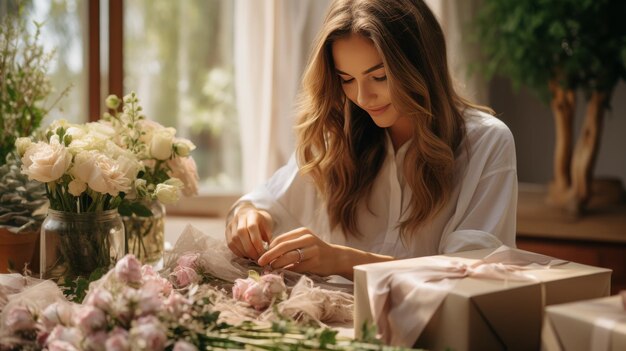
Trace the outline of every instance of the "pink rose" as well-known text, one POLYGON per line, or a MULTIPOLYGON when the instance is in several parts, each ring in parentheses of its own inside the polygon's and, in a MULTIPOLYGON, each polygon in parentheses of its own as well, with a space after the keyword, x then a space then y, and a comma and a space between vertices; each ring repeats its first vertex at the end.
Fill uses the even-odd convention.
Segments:
POLYGON ((286 293, 287 289, 282 276, 274 274, 268 274, 260 277, 260 283, 263 287, 264 294, 271 298, 282 298, 285 293, 286 293))
POLYGON ((168 314, 176 318, 181 317, 183 313, 187 310, 187 307, 191 305, 191 301, 186 298, 180 294, 176 292, 172 292, 166 299, 164 302, 164 307, 168 314))
POLYGON ((96 307, 104 311, 110 312, 113 301, 113 296, 107 289, 99 288, 97 290, 90 291, 84 303, 86 305, 91 305, 96 307))
POLYGON ((44 328, 48 331, 52 329, 57 325, 70 326, 72 318, 72 306, 67 303, 63 302, 55 302, 45 308, 40 317, 40 321, 44 328))
POLYGON ((234 285, 232 289, 233 299, 242 301, 245 292, 251 285, 256 284, 255 280, 251 278, 248 278, 244 279, 236 279, 234 285))
POLYGON ((167 341, 166 331, 156 317, 152 316, 142 317, 136 321, 130 331, 130 342, 132 350, 163 350, 167 341))
POLYGON ((271 298, 264 294, 262 284, 256 283, 249 286, 244 293, 243 300, 249 304, 254 308, 259 311, 263 310, 269 306, 271 302, 271 298))
POLYGON ((7 329, 14 332, 26 330, 30 330, 35 329, 36 324, 34 318, 32 314, 28 308, 24 306, 14 306, 8 313, 5 321, 5 325, 7 329))
POLYGON ((130 351, 130 346, 128 340, 128 332, 122 328, 116 326, 108 335, 108 337, 104 344, 105 344, 105 349, 109 351, 130 351))
POLYGON ((154 295, 160 295, 167 296, 171 290, 171 283, 164 279, 159 277, 151 277, 153 278, 144 279, 144 283, 141 288, 142 291, 147 292, 154 295))
POLYGON ((141 283, 142 276, 141 273, 141 263, 132 254, 128 254, 118 261, 115 267, 115 273, 118 278, 122 281, 131 284, 137 284, 141 283))
POLYGON ((159 290, 147 290, 142 288, 139 292, 136 310, 136 315, 143 316, 156 313, 162 309, 163 303, 160 294, 159 290))
POLYGON ((199 254, 197 253, 188 253, 178 258, 177 263, 178 266, 184 267, 195 268, 196 264, 195 265, 197 258, 198 260, 199 254))
POLYGON ((84 305, 79 308, 74 316, 74 324, 84 332, 88 334, 96 331, 101 330, 106 327, 107 322, 105 313, 100 309, 96 307, 89 305, 84 305))
POLYGON ((189 267, 185 267, 177 266, 172 274, 170 275, 174 277, 176 286, 180 288, 186 287, 190 284, 195 283, 199 281, 199 277, 195 270, 189 267))
POLYGON ((184 186, 182 190, 183 195, 188 196, 198 195, 198 186, 199 176, 198 176, 196 163, 192 157, 174 157, 166 161, 168 166, 171 171, 169 173, 170 177, 179 179, 183 182, 184 186))
POLYGON ((105 343, 108 339, 107 333, 103 330, 94 333, 88 334, 85 338, 81 346, 83 348, 87 350, 94 351, 103 351, 107 350, 105 347, 105 343))
POLYGON ((173 351, 197 351, 198 349, 192 344, 188 342, 183 340, 180 340, 176 342, 174 346, 173 351))
POLYGON ((47 344, 47 350, 50 351, 79 351, 79 349, 74 345, 66 341, 60 340, 55 340, 47 344))
POLYGON ((55 342, 59 345, 65 344, 72 345, 73 349, 76 349, 77 345, 79 345, 82 339, 82 333, 77 328, 73 327, 64 327, 58 324, 52 331, 48 337, 46 346, 50 349, 50 344, 55 342))

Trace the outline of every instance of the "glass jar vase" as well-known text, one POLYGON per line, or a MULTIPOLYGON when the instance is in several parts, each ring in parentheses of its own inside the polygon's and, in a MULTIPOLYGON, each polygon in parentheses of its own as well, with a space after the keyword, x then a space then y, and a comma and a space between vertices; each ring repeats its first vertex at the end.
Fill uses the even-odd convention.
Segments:
POLYGON ((122 217, 124 223, 126 234, 126 241, 127 253, 132 254, 142 263, 151 265, 156 267, 160 264, 164 254, 165 206, 157 201, 152 201, 148 206, 152 212, 152 216, 144 217, 135 215, 122 217))
POLYGON ((98 212, 73 213, 49 209, 48 214, 41 227, 40 266, 40 275, 42 279, 51 279, 60 284, 73 280, 78 277, 89 278, 91 274, 98 270, 103 274, 113 267, 117 261, 123 257, 125 253, 124 225, 121 217, 116 209, 98 212))

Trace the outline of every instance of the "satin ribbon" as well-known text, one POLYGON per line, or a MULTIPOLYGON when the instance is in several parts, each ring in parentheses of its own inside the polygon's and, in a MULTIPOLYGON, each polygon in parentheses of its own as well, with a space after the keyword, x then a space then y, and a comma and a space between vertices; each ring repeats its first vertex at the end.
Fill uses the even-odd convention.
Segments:
POLYGON ((488 256, 470 265, 457 261, 433 257, 423 257, 420 263, 426 263, 416 267, 409 267, 391 272, 387 271, 368 271, 367 276, 369 301, 372 315, 382 339, 387 344, 396 346, 411 347, 417 339, 448 294, 461 279, 468 277, 509 281, 538 281, 534 276, 523 272, 529 269, 545 268, 566 263, 568 261, 558 260, 548 256, 522 251, 505 246, 501 246, 488 256), (539 265, 539 267, 528 267, 531 265, 539 265))

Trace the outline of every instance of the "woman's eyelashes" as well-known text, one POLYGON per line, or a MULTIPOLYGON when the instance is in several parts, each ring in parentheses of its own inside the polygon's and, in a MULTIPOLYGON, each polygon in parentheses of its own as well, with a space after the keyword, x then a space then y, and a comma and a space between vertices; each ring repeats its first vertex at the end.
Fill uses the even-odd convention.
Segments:
MULTIPOLYGON (((379 77, 374 76, 370 77, 375 81, 380 82, 386 81, 388 76, 384 75, 379 77)), ((354 81, 354 78, 344 78, 341 76, 339 76, 340 80, 342 84, 348 84, 354 81)))

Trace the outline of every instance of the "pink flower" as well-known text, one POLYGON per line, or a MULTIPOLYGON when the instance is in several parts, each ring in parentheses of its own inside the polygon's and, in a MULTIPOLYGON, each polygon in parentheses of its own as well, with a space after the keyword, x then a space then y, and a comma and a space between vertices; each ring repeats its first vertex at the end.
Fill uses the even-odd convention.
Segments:
POLYGON ((141 268, 141 273, 144 278, 150 278, 158 276, 158 274, 156 273, 151 265, 143 265, 141 268))
POLYGON ((192 344, 188 342, 183 340, 180 340, 176 342, 174 346, 173 351, 197 351, 198 349, 192 344))
MULTIPOLYGON (((67 349, 76 349, 77 345, 79 345, 82 338, 82 334, 77 328, 71 327, 64 327, 58 324, 52 331, 48 337, 46 346, 51 349, 49 345, 56 342, 57 345, 70 345, 74 348, 69 348, 67 349)), ((62 348, 57 349, 62 351, 62 348)))
POLYGON ((115 267, 115 274, 121 281, 132 284, 137 284, 141 283, 142 276, 141 273, 141 263, 136 259, 134 255, 128 254, 118 261, 115 267))
POLYGON ((45 308, 40 317, 40 321, 43 326, 45 330, 49 331, 57 325, 70 326, 72 318, 72 306, 67 303, 61 302, 55 302, 45 308))
POLYGON ((36 324, 34 318, 32 314, 28 308, 24 306, 14 306, 8 313, 5 322, 6 327, 11 331, 15 332, 19 331, 35 329, 36 324))
POLYGON ((107 322, 105 313, 100 309, 96 307, 89 305, 84 305, 79 308, 74 316, 74 324, 84 332, 88 334, 96 331, 101 330, 105 327, 107 322))
POLYGON ((166 161, 171 171, 169 173, 170 177, 180 179, 184 185, 182 191, 184 196, 190 196, 197 195, 198 191, 198 184, 199 178, 196 164, 192 157, 174 157, 166 161))
POLYGON ((255 274, 258 280, 258 281, 251 277, 244 279, 238 279, 236 280, 232 290, 234 299, 246 302, 256 309, 261 310, 265 309, 275 300, 283 298, 287 290, 282 277, 275 274, 270 274, 259 277, 255 274))
POLYGON ((136 315, 141 316, 152 314, 156 313, 162 309, 163 303, 160 295, 160 291, 154 290, 141 289, 139 291, 137 305, 136 315))
POLYGON ((84 303, 86 305, 91 305, 96 307, 102 310, 107 312, 111 310, 111 306, 113 302, 113 296, 107 289, 99 288, 95 290, 90 291, 84 303))
POLYGON ((189 267, 177 266, 171 274, 175 280, 175 285, 180 288, 186 287, 190 284, 195 283, 199 281, 199 277, 195 270, 189 267))
POLYGON ((152 277, 154 278, 144 279, 144 283, 141 288, 142 291, 149 292, 150 294, 168 296, 172 288, 171 283, 165 279, 160 277, 152 277))
POLYGON ((130 331, 130 341, 132 350, 163 350, 167 341, 166 332, 156 317, 152 316, 142 317, 136 321, 130 331))
POLYGON ((184 267, 195 268, 196 264, 195 265, 196 261, 200 255, 197 253, 188 253, 178 258, 177 263, 178 266, 184 267))
POLYGON ((263 291, 266 296, 273 298, 282 298, 283 294, 286 293, 287 289, 283 279, 281 276, 274 274, 268 274, 260 277, 260 283, 263 287, 263 291))
POLYGON ((85 338, 81 346, 83 348, 87 350, 94 351, 103 351, 107 350, 105 347, 105 343, 108 338, 107 333, 103 330, 94 333, 88 334, 85 338))
POLYGON ((247 278, 245 279, 236 279, 234 285, 232 289, 233 298, 237 300, 243 300, 243 297, 245 292, 251 285, 256 284, 255 280, 251 278, 247 278))
POLYGON ((245 292, 243 296, 243 300, 249 304, 258 311, 263 310, 269 306, 271 302, 271 298, 265 295, 263 291, 263 285, 256 283, 248 287, 245 292))
POLYGON ((105 342, 105 349, 109 351, 126 351, 130 350, 130 345, 128 341, 128 332, 122 328, 116 327, 108 334, 108 338, 105 342))
POLYGON ((50 351, 79 351, 79 349, 74 345, 66 341, 60 340, 55 340, 47 344, 47 350, 50 351))
POLYGON ((186 298, 180 294, 176 292, 172 292, 167 298, 164 302, 164 307, 168 314, 176 318, 181 317, 183 313, 187 310, 187 307, 191 305, 191 301, 186 298))

